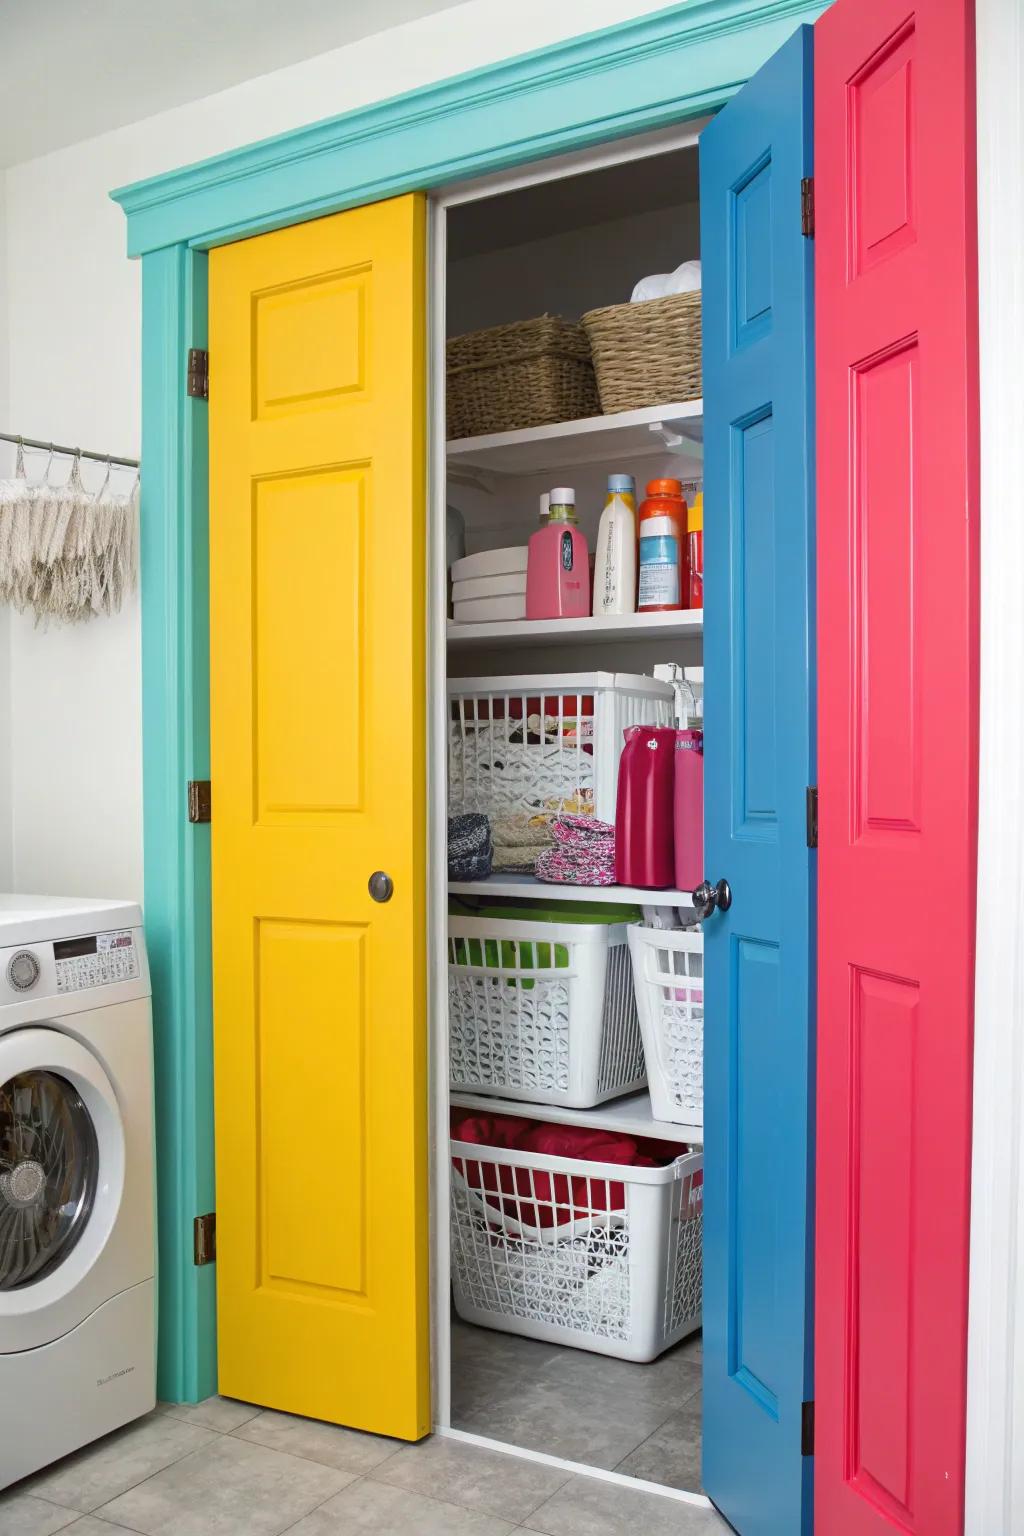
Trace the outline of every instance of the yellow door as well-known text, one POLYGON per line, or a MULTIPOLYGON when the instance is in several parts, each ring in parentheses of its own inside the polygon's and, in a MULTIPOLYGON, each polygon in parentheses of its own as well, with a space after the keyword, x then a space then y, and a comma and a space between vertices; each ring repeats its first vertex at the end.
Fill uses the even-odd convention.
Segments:
POLYGON ((216 249, 209 263, 212 829, 219 1371, 221 1392, 279 1409, 413 1440, 430 1428, 427 1209, 427 1095, 425 925, 424 205, 421 197, 404 197, 216 249), (394 881, 390 901, 372 900, 367 881, 379 869, 394 881))

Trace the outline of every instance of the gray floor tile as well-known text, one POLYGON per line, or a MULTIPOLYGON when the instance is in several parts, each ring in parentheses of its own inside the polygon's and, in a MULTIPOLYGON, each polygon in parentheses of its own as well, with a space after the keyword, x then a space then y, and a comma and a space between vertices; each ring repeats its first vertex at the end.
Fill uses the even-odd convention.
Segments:
POLYGON ((123 1536, 127 1528, 110 1523, 102 1518, 90 1515, 85 1515, 66 1528, 69 1536, 119 1536, 123 1536))
POLYGON ((515 1527, 507 1521, 430 1498, 422 1494, 365 1479, 331 1499, 296 1525, 288 1536, 355 1536, 359 1533, 372 1532, 374 1536, 507 1536, 515 1527))
POLYGON ((585 1477, 575 1477, 530 1517, 522 1529, 542 1533, 546 1536, 636 1536, 637 1531, 646 1536, 730 1536, 730 1528, 713 1510, 585 1477))
POLYGON ((48 1536, 66 1526, 77 1518, 77 1512, 57 1505, 39 1497, 16 1490, 0 1494, 0 1536, 48 1536))
POLYGON ((371 1474, 374 1479, 515 1522, 522 1522, 566 1481, 565 1472, 513 1456, 435 1435, 415 1445, 404 1448, 371 1474))
POLYGON ((228 1433, 238 1428, 261 1412, 260 1407, 218 1395, 214 1395, 196 1404, 158 1403, 158 1411, 186 1422, 194 1423, 222 1433, 228 1433))
POLYGON ((154 1412, 62 1460, 32 1479, 25 1489, 52 1502, 82 1512, 91 1512, 123 1492, 217 1438, 213 1431, 154 1412))
POLYGON ((157 1474, 103 1508, 102 1516, 149 1536, 276 1536, 352 1480, 354 1475, 231 1437, 217 1437, 214 1442, 157 1474))
POLYGON ((452 1319, 452 1372, 461 1367, 472 1368, 474 1364, 526 1367, 534 1371, 542 1369, 566 1352, 565 1347, 497 1330, 479 1327, 452 1319))
POLYGON ((365 1473, 398 1452, 403 1442, 340 1427, 332 1424, 273 1411, 265 1410, 239 1428, 235 1437, 357 1474, 365 1473))
POLYGON ((652 1362, 640 1363, 573 1349, 561 1349, 556 1359, 543 1367, 543 1375, 601 1397, 627 1397, 662 1406, 666 1412, 678 1410, 702 1388, 702 1368, 700 1360, 680 1346, 652 1362))
POLYGON ((632 1397, 598 1398, 585 1389, 565 1385, 549 1373, 509 1377, 493 1373, 477 1378, 477 1394, 453 1404, 453 1425, 460 1429, 591 1466, 613 1469, 665 1421, 665 1406, 661 1403, 650 1404, 632 1397))
POLYGON ((678 1489, 696 1492, 701 1491, 702 1398, 699 1393, 678 1412, 672 1415, 646 1440, 621 1462, 617 1470, 625 1474, 678 1489))

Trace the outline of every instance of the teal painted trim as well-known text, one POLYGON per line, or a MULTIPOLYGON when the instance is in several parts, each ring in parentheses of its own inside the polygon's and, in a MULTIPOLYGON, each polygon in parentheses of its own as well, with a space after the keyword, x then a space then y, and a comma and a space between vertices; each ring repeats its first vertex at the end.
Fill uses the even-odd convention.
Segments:
POLYGON ((142 561, 145 886, 147 932, 153 966, 156 1043, 160 1282, 159 1392, 166 1399, 197 1401, 216 1390, 215 1265, 197 1270, 192 1263, 193 1216, 214 1209, 209 828, 189 826, 185 818, 185 782, 209 775, 207 464, 206 407, 185 397, 186 348, 206 339, 206 262, 202 249, 408 190, 421 190, 685 119, 723 104, 797 28, 826 8, 820 0, 691 0, 683 5, 396 98, 113 193, 128 215, 130 253, 143 255, 143 460, 142 561))
POLYGON ((207 479, 207 413, 204 405, 185 396, 186 347, 205 344, 207 257, 180 245, 148 254, 143 261, 143 401, 141 547, 144 780, 145 914, 153 982, 157 1101, 159 1330, 158 1393, 171 1401, 199 1400, 217 1390, 214 1267, 196 1269, 191 1261, 193 1216, 214 1209, 209 826, 191 826, 186 819, 186 780, 209 777, 207 479))
POLYGON ((421 190, 628 134, 661 127, 720 107, 801 22, 811 21, 826 7, 822 0, 690 0, 685 4, 435 84, 113 192, 128 216, 128 248, 131 256, 181 241, 204 247, 412 190, 421 190))

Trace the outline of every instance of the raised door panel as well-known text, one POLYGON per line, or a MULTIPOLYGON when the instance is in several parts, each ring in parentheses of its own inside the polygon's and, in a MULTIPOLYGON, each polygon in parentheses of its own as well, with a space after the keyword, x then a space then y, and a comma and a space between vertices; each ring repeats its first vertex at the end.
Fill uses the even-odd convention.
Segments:
POLYGON ((217 249, 210 256, 211 682, 213 936, 218 1252, 218 1349, 221 1392, 270 1407, 410 1439, 429 1430, 425 960, 424 504, 424 212, 422 198, 404 198, 217 249), (383 906, 370 899, 367 879, 379 867, 393 876, 394 898, 383 906))
POLYGON ((962 1530, 970 1134, 977 729, 977 516, 972 7, 967 0, 920 0, 910 9, 894 0, 837 0, 815 28, 820 865, 816 1338, 816 1524, 831 1536, 958 1536, 962 1530))
POLYGON ((813 874, 805 837, 805 791, 813 776, 813 653, 811 647, 811 267, 808 243, 800 233, 800 183, 810 172, 810 32, 803 28, 732 100, 701 137, 701 184, 705 425, 706 876, 731 884, 732 906, 705 921, 706 1021, 704 1045, 705 1129, 703 1485, 743 1536, 800 1536, 810 1521, 810 1463, 801 1453, 802 1402, 810 1395, 811 1107, 810 959, 813 915, 813 874))

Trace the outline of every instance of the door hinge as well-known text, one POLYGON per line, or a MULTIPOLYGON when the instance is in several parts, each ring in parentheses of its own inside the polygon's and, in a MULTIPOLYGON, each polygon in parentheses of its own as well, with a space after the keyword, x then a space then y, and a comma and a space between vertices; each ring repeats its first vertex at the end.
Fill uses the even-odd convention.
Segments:
POLYGON ((190 348, 188 352, 186 393, 188 397, 206 400, 209 398, 209 355, 207 349, 190 348))
POLYGON ((811 1400, 802 1403, 801 1422, 801 1455, 806 1457, 815 1455, 815 1402, 811 1400))
POLYGON ((815 233, 815 186, 813 177, 806 177, 801 180, 801 226, 802 234, 807 237, 813 237, 815 233))
POLYGON ((194 1218, 194 1265, 201 1266, 214 1262, 216 1258, 216 1213, 211 1212, 194 1218))
POLYGON ((187 806, 189 822, 197 824, 211 822, 211 782, 207 780, 190 780, 187 786, 187 806))
POLYGON ((818 786, 809 786, 806 790, 806 840, 808 848, 818 848, 818 786))

